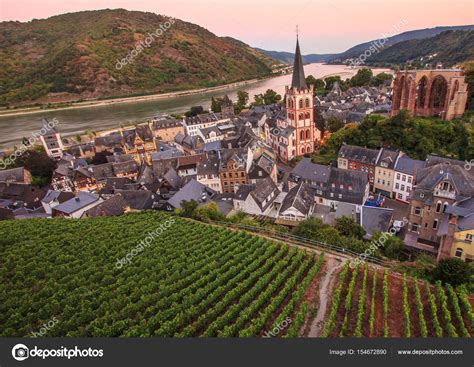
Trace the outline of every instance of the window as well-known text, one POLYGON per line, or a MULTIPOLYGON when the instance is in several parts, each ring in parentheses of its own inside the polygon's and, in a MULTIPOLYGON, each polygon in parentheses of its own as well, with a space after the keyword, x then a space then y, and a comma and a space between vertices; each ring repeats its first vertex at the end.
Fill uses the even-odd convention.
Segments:
POLYGON ((436 218, 433 223, 433 229, 437 229, 438 225, 438 221, 436 218))
POLYGON ((397 189, 399 189, 399 185, 397 182, 395 185, 396 190, 397 189))
POLYGON ((444 182, 442 188, 444 191, 449 191, 450 189, 450 184, 448 182, 444 182))
POLYGON ((303 108, 303 101, 301 98, 299 101, 299 108, 303 108))
POLYGON ((463 249, 461 248, 457 248, 455 254, 456 257, 461 258, 463 253, 463 249))
POLYGON ((412 183, 412 177, 409 176, 408 179, 408 183, 412 183))
POLYGON ((426 228, 428 227, 428 223, 426 221, 424 224, 425 229, 426 228))
POLYGON ((400 193, 397 194, 398 199, 403 199, 403 195, 400 193))
POLYGON ((308 98, 306 98, 306 107, 309 108, 310 106, 310 99, 308 98))
POLYGON ((441 204, 442 206, 441 202, 438 202, 436 206, 436 211, 438 214, 441 210, 441 204))
POLYGON ((399 174, 398 172, 396 177, 399 181, 401 176, 400 174, 400 172, 399 174))
POLYGON ((414 223, 411 225, 411 231, 416 232, 418 231, 418 224, 414 223))
POLYGON ((471 243, 473 239, 473 234, 467 233, 465 239, 465 241, 471 243))
POLYGON ((406 179, 406 175, 403 175, 402 177, 402 181, 404 181, 405 183, 406 179))
POLYGON ((401 185, 401 191, 404 191, 405 189, 405 185, 401 185))
POLYGON ((448 205, 449 204, 445 202, 443 205, 443 213, 445 213, 446 209, 448 205))
POLYGON ((421 208, 419 207, 415 207, 413 213, 415 215, 421 215, 421 208))

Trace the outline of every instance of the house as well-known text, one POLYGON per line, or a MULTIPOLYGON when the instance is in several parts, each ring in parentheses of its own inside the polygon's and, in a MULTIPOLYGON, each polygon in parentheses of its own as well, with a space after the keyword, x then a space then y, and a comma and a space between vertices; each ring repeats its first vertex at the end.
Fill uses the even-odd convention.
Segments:
POLYGON ((278 188, 271 178, 268 176, 259 185, 249 184, 240 185, 234 197, 234 209, 239 210, 252 215, 268 215, 272 208, 272 202, 276 199, 280 192, 278 188))
MULTIPOLYGON (((410 196, 409 217, 408 230, 405 237, 405 242, 409 248, 438 254, 442 238, 446 233, 446 221, 450 220, 447 210, 450 206, 462 208, 474 195, 474 171, 464 169, 464 162, 430 156, 426 159, 425 168, 418 170, 416 177, 417 181, 410 196)), ((448 256, 445 250, 439 257, 448 256)))
POLYGON ((303 158, 290 173, 288 182, 290 190, 301 182, 309 184, 314 191, 314 203, 329 207, 336 211, 339 203, 347 203, 354 204, 359 207, 365 203, 369 195, 369 185, 368 176, 366 172, 348 170, 316 164, 312 163, 310 158, 303 158))
POLYGON ((315 205, 314 200, 314 191, 308 183, 300 182, 292 188, 284 198, 278 213, 278 218, 287 221, 299 221, 304 220, 311 216, 315 205))
POLYGON ((198 134, 194 135, 190 135, 184 134, 179 133, 179 134, 175 136, 174 142, 176 147, 181 151, 182 151, 184 155, 194 155, 203 152, 205 143, 201 136, 198 134))
POLYGON ((173 142, 177 134, 185 134, 185 128, 182 121, 172 118, 168 116, 162 116, 160 117, 154 117, 151 122, 150 126, 154 136, 158 139, 165 142, 173 142))
POLYGON ((124 150, 126 154, 132 155, 135 160, 139 165, 144 163, 151 164, 151 158, 150 154, 157 151, 156 143, 152 132, 148 124, 141 124, 131 129, 120 129, 124 139, 124 150))
POLYGON ((182 201, 188 201, 193 200, 201 205, 209 203, 216 194, 217 193, 213 190, 200 183, 196 179, 192 179, 168 200, 168 210, 178 209, 182 207, 181 206, 182 201))
POLYGON ((370 190, 373 190, 375 173, 375 167, 381 151, 379 150, 365 148, 357 146, 344 144, 339 150, 337 164, 338 168, 366 172, 369 178, 370 190))
POLYGON ((226 149, 219 152, 220 160, 219 174, 221 180, 222 192, 227 193, 236 192, 239 185, 246 184, 248 183, 248 176, 247 174, 253 159, 253 154, 250 149, 240 148, 235 148, 231 149, 226 149))
POLYGON ((72 198, 52 208, 52 217, 54 218, 58 217, 67 218, 81 218, 86 211, 99 204, 104 201, 98 195, 84 191, 79 191, 74 198, 72 198))
POLYGON ((74 194, 71 192, 65 192, 53 190, 48 190, 48 191, 44 197, 41 201, 43 207, 45 212, 46 213, 50 215, 52 214, 52 209, 58 205, 63 203, 73 198, 74 194))
POLYGON ((4 170, 0 170, 0 182, 12 182, 30 184, 31 182, 31 175, 29 171, 23 167, 17 167, 19 168, 15 168, 4 170))
POLYGON ((396 165, 398 159, 401 153, 397 150, 395 151, 382 148, 375 167, 374 188, 375 192, 390 198, 392 197, 392 192, 394 184, 394 179, 395 173, 394 169, 396 165))
POLYGON ((184 156, 178 157, 177 162, 176 170, 179 175, 183 177, 186 176, 193 176, 197 174, 197 167, 198 163, 207 159, 207 155, 205 154, 199 154, 188 156, 184 156))
POLYGON ((394 183, 392 193, 392 197, 397 200, 407 203, 409 202, 409 195, 412 190, 416 180, 416 172, 424 167, 425 163, 424 161, 416 160, 412 159, 405 155, 401 155, 398 159, 395 165, 394 170, 394 183))
POLYGON ((45 197, 46 193, 43 189, 33 186, 27 184, 19 183, 12 183, 0 182, 0 199, 9 200, 15 208, 25 207, 24 208, 33 210, 35 209, 42 208, 41 200, 45 197))
POLYGON ((456 257, 467 262, 474 262, 474 248, 473 244, 474 236, 474 197, 455 205, 448 205, 445 212, 446 216, 445 220, 441 224, 439 233, 441 237, 440 248, 438 254, 438 260, 449 257, 456 257))
POLYGON ((254 161, 249 171, 248 175, 248 179, 250 184, 257 184, 262 181, 269 177, 271 178, 274 183, 277 183, 277 168, 275 160, 268 154, 264 153, 254 161))
POLYGON ((113 153, 117 150, 122 150, 125 143, 124 137, 120 131, 115 131, 106 135, 95 137, 94 142, 96 153, 107 152, 113 153))
POLYGON ((46 153, 49 157, 55 160, 59 160, 63 154, 64 148, 61 137, 59 133, 56 129, 55 124, 48 121, 44 118, 43 128, 47 133, 40 135, 40 139, 42 143, 46 153))
POLYGON ((221 179, 219 173, 220 162, 218 154, 208 154, 208 159, 198 162, 196 170, 197 170, 196 175, 197 174, 196 178, 198 182, 210 188, 219 193, 223 192, 222 188, 221 179))
POLYGON ((123 214, 129 209, 127 203, 121 194, 118 194, 113 196, 99 204, 84 212, 83 217, 92 217, 113 216, 118 216, 123 214))
POLYGON ((381 232, 388 232, 391 226, 393 217, 394 210, 389 208, 376 207, 370 206, 362 206, 360 210, 360 224, 366 232, 366 238, 371 238, 373 233, 376 231, 381 232))
POLYGON ((115 195, 120 194, 126 202, 126 206, 132 210, 145 210, 154 208, 157 203, 159 199, 158 195, 150 191, 146 190, 138 190, 134 189, 132 190, 115 190, 115 195))

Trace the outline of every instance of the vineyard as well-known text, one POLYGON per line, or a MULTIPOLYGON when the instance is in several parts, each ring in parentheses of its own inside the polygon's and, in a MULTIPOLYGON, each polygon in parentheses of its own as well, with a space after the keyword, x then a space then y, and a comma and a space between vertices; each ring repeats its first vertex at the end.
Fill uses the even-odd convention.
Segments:
POLYGON ((353 269, 332 258, 328 262, 325 255, 296 248, 245 232, 188 220, 158 212, 146 212, 118 217, 75 220, 33 220, 0 222, 0 336, 30 336, 52 320, 56 320, 46 331, 48 336, 197 337, 248 337, 252 336, 293 337, 308 335, 319 308, 320 296, 319 287, 332 264, 339 266, 329 289, 323 325, 319 335, 327 337, 365 337, 472 336, 474 328, 473 300, 463 288, 456 289, 439 283, 432 285, 363 265, 353 269), (159 232, 154 230, 172 218, 174 222, 159 232), (148 244, 137 251, 137 244, 151 238, 148 244), (126 258, 127 262, 117 261, 126 258))
POLYGON ((473 301, 463 288, 456 290, 449 285, 443 287, 439 281, 434 286, 417 280, 363 266, 353 269, 346 265, 339 274, 330 314, 324 329, 323 336, 330 337, 444 337, 470 337, 474 335, 474 315, 472 311, 473 301))
POLYGON ((154 239, 153 243, 122 267, 116 267, 117 259, 122 258, 153 230, 171 217, 162 213, 143 213, 113 218, 78 220, 41 220, 0 222, 0 229, 0 336, 29 336, 54 317, 59 320, 48 332, 47 336, 223 336, 263 336, 266 331, 278 330, 275 336, 286 337, 297 336, 306 318, 314 308, 313 297, 309 297, 323 265, 324 257, 244 233, 175 218, 174 224, 154 239), (284 328, 278 327, 286 317, 292 322, 284 328))

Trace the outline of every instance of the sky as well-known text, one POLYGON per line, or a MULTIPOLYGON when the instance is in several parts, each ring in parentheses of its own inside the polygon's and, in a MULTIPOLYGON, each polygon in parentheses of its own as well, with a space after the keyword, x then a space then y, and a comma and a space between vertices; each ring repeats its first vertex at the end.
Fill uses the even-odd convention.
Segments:
POLYGON ((128 10, 149 11, 178 18, 204 27, 219 36, 231 36, 256 47, 271 50, 294 52, 296 25, 298 25, 301 49, 303 54, 314 53, 332 53, 341 52, 359 43, 381 38, 386 34, 400 33, 411 30, 431 27, 474 24, 474 1, 456 0, 397 0, 253 0, 83 0, 0 0, 0 21, 14 20, 23 22, 65 13, 87 10, 123 8, 128 10))

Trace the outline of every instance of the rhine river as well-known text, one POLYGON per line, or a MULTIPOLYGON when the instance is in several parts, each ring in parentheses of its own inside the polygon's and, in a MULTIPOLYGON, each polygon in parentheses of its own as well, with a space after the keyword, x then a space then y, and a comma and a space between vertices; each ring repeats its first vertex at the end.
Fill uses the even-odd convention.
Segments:
MULTIPOLYGON (((74 109, 40 111, 36 113, 14 116, 0 116, 0 148, 21 144, 22 137, 30 137, 32 132, 37 132, 41 127, 42 117, 49 119, 57 118, 58 122, 57 129, 63 136, 81 134, 89 129, 97 131, 117 128, 121 125, 125 125, 137 122, 142 122, 157 114, 181 114, 193 106, 201 105, 207 110, 210 106, 211 97, 220 97, 227 93, 235 102, 238 89, 248 91, 251 103, 255 94, 263 93, 268 89, 272 89, 283 96, 285 91, 285 86, 291 84, 291 74, 289 74, 254 82, 244 86, 227 88, 215 91, 183 96, 176 96, 144 101, 139 101, 108 105, 91 106, 74 109)), ((327 65, 317 63, 304 66, 306 76, 311 75, 317 78, 333 75, 339 75, 342 79, 349 78, 355 74, 358 70, 342 65, 327 65)), ((387 69, 373 69, 374 75, 382 71, 391 72, 387 69)))

